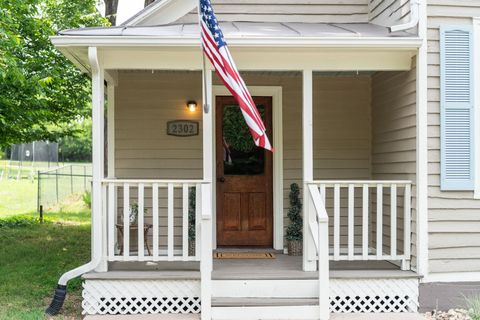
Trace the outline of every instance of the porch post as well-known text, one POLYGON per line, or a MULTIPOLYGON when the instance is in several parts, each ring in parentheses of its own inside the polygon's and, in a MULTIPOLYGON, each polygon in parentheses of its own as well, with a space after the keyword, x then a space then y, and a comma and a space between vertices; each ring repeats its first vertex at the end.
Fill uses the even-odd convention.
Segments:
POLYGON ((316 254, 315 243, 312 236, 316 236, 317 235, 312 235, 309 229, 310 222, 316 223, 315 217, 311 209, 311 201, 308 201, 308 187, 307 183, 313 181, 313 92, 312 94, 313 79, 312 70, 306 69, 303 72, 303 198, 304 210, 303 233, 303 271, 316 271, 316 263, 315 258, 316 254))
POLYGON ((88 51, 92 75, 92 174, 93 172, 92 181, 92 256, 102 255, 102 261, 94 271, 101 272, 107 271, 107 262, 104 258, 106 253, 103 252, 104 230, 102 224, 104 223, 103 214, 104 205, 102 202, 103 197, 102 180, 104 177, 104 72, 103 68, 99 62, 97 48, 89 46, 88 51))
POLYGON ((418 51, 416 65, 417 67, 416 72, 417 81, 416 85, 417 95, 417 106, 416 110, 417 114, 416 121, 417 134, 416 147, 417 152, 416 165, 416 225, 417 241, 416 245, 417 249, 417 271, 419 275, 423 276, 422 282, 428 279, 429 270, 428 269, 429 260, 428 255, 428 166, 428 64, 427 60, 428 56, 427 29, 427 0, 420 0, 420 17, 418 31, 419 29, 419 38, 423 39, 422 44, 418 51))
POLYGON ((113 82, 107 80, 107 141, 107 159, 108 163, 107 170, 107 175, 109 179, 115 178, 115 88, 117 84, 113 82))
POLYGON ((213 151, 213 116, 212 93, 212 70, 206 69, 202 78, 203 98, 203 174, 204 185, 201 190, 201 205, 202 211, 201 232, 200 236, 201 244, 201 259, 200 263, 201 279, 201 320, 211 320, 211 277, 213 261, 212 250, 212 215, 213 189, 212 185, 213 181, 213 151))
MULTIPOLYGON (((108 76, 108 72, 105 72, 105 76, 107 83, 107 159, 106 157, 107 165, 107 170, 106 174, 109 179, 115 179, 115 87, 119 84, 116 80, 108 76)), ((105 261, 108 261, 108 243, 109 232, 113 232, 113 237, 110 238, 113 243, 118 239, 117 230, 113 224, 113 226, 108 224, 106 211, 111 209, 108 207, 110 203, 113 203, 113 207, 117 209, 117 187, 113 185, 113 202, 110 202, 106 192, 104 198, 105 202, 104 207, 106 208, 103 217, 104 242, 103 243, 103 254, 105 261)), ((116 224, 118 219, 117 210, 114 209, 115 214, 114 215, 113 223, 116 224)), ((108 262, 107 263, 107 270, 108 268, 108 262)))

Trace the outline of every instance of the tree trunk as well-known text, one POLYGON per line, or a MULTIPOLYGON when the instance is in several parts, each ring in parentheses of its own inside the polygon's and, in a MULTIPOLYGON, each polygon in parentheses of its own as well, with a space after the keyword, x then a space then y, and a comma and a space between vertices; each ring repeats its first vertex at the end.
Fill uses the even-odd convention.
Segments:
POLYGON ((145 0, 144 4, 144 8, 145 7, 149 5, 154 2, 156 1, 154 0, 145 0))
POLYGON ((118 5, 119 0, 104 0, 105 4, 105 14, 106 18, 110 21, 111 25, 114 26, 116 25, 116 20, 118 5))

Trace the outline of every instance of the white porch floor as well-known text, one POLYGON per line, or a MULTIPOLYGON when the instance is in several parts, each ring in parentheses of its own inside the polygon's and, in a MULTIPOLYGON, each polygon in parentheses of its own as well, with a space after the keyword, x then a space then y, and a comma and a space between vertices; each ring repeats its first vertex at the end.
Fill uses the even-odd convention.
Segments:
MULTIPOLYGON (((265 279, 318 279, 318 272, 304 272, 302 269, 302 256, 292 256, 276 253, 276 259, 213 259, 213 268, 212 279, 218 280, 225 279, 237 280, 246 279, 258 280, 265 279)), ((412 271, 402 271, 399 266, 393 264, 387 261, 330 261, 330 278, 354 278, 358 277, 365 278, 376 278, 380 277, 387 278, 402 278, 417 277, 418 275, 412 271)), ((167 262, 152 263, 150 262, 116 262, 110 264, 110 271, 123 271, 125 277, 128 277, 127 272, 146 271, 174 271, 191 275, 193 271, 199 271, 199 264, 194 262, 189 263, 167 262)))
MULTIPOLYGON (((277 254, 275 259, 214 259, 212 279, 318 279, 318 272, 304 272, 302 269, 302 257, 277 254)), ((411 271, 403 271, 397 266, 386 261, 344 261, 336 262, 330 261, 330 277, 335 278, 341 278, 358 277, 359 275, 363 278, 374 277, 416 277, 415 273, 411 271)))

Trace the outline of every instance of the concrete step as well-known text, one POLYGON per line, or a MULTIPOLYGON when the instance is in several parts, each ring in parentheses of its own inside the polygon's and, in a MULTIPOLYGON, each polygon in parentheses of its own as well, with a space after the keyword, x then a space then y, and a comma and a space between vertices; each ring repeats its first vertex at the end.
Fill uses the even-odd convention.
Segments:
MULTIPOLYGON (((150 314, 148 315, 88 315, 84 317, 84 320, 155 320, 200 320, 200 314, 150 314)), ((330 320, 424 320, 426 319, 424 315, 416 313, 390 313, 368 314, 363 313, 359 314, 330 314, 330 320)))
POLYGON ((288 320, 318 320, 319 318, 318 314, 319 312, 318 306, 311 305, 299 306, 290 306, 234 306, 226 307, 220 306, 212 307, 212 320, 288 320))
POLYGON ((212 307, 257 307, 280 306, 297 306, 318 305, 319 302, 318 299, 312 298, 212 298, 212 307))
POLYGON ((302 280, 280 280, 212 280, 212 297, 215 298, 294 298, 313 298, 318 297, 318 280, 312 280, 308 279, 302 280))

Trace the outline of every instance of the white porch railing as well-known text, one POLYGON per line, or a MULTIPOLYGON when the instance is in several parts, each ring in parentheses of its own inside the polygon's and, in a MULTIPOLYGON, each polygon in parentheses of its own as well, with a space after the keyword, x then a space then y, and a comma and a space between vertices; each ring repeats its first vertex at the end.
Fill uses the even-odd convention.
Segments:
POLYGON ((107 219, 107 261, 201 261, 200 250, 201 242, 200 234, 202 219, 202 208, 201 204, 202 192, 202 180, 128 180, 106 179, 103 183, 103 201, 107 219), (137 211, 137 218, 135 223, 130 223, 130 215, 132 211, 137 211), (195 239, 189 239, 189 233, 195 232, 195 239), (195 196, 195 206, 191 205, 191 196, 195 196), (195 245, 193 252, 189 247, 195 245), (194 210, 194 219, 192 219, 192 210, 194 210))
POLYGON ((345 260, 350 261, 358 260, 362 261, 375 260, 400 261, 403 270, 409 269, 411 256, 411 181, 315 181, 308 186, 320 190, 316 197, 320 196, 331 219, 330 230, 333 239, 330 249, 329 259, 335 261, 345 260))

